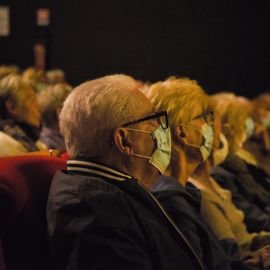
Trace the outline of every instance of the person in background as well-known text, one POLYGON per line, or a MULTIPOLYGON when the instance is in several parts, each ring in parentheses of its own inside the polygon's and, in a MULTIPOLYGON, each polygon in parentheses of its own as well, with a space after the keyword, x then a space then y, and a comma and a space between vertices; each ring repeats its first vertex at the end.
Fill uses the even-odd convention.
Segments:
POLYGON ((41 119, 40 107, 39 106, 36 95, 31 86, 24 82, 19 75, 10 75, 3 78, 0 82, 0 130, 15 140, 20 143, 25 150, 25 152, 31 152, 40 150, 40 144, 36 144, 38 137, 38 129, 40 125, 41 119))
POLYGON ((249 232, 270 231, 270 217, 267 211, 270 200, 269 192, 259 183, 264 179, 256 179, 249 170, 248 165, 255 162, 256 163, 255 157, 249 152, 243 149, 243 146, 248 137, 252 136, 254 126, 253 122, 248 113, 238 102, 237 99, 226 99, 226 96, 222 95, 222 99, 219 95, 214 95, 213 98, 216 110, 221 119, 222 131, 227 139, 228 141, 228 150, 229 152, 224 162, 214 168, 211 173, 213 177, 222 187, 231 191, 233 201, 237 208, 241 209, 244 213, 244 221, 249 232))
POLYGON ((38 100, 41 108, 42 116, 42 128, 40 134, 40 139, 48 148, 65 150, 66 149, 63 137, 60 132, 59 127, 59 115, 63 105, 63 103, 66 98, 70 93, 72 91, 72 87, 70 85, 62 83, 63 84, 59 84, 51 85, 46 88, 38 94, 38 100))
POLYGON ((60 129, 64 137, 71 159, 67 163, 67 171, 61 171, 56 174, 51 185, 48 201, 47 210, 48 231, 56 264, 56 269, 135 269, 160 269, 205 269, 191 247, 189 242, 180 230, 159 201, 149 190, 159 175, 165 171, 170 161, 171 141, 166 112, 155 113, 151 104, 143 94, 138 90, 136 81, 131 77, 119 74, 99 78, 82 84, 75 88, 65 101, 60 114, 60 129))
MULTIPOLYGON (((244 148, 253 154, 258 162, 258 165, 263 169, 266 174, 270 177, 270 135, 269 131, 270 127, 270 93, 265 93, 250 101, 252 110, 252 118, 254 119, 255 125, 253 136, 251 136, 249 140, 246 141, 244 148)), ((269 190, 269 185, 268 188, 269 190)))
POLYGON ((25 82, 32 86, 33 90, 37 93, 41 92, 46 86, 47 84, 46 79, 46 75, 45 71, 33 67, 29 67, 22 72, 22 77, 25 82))

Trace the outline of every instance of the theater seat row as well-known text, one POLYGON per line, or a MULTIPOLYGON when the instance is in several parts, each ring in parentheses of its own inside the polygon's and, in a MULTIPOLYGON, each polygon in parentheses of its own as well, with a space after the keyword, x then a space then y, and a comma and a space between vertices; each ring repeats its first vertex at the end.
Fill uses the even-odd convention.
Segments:
POLYGON ((0 270, 20 270, 24 269, 31 270, 35 269, 44 270, 53 269, 51 255, 47 237, 46 214, 46 204, 49 188, 54 175, 57 170, 66 168, 66 159, 47 156, 32 156, 24 156, 0 158, 0 270))

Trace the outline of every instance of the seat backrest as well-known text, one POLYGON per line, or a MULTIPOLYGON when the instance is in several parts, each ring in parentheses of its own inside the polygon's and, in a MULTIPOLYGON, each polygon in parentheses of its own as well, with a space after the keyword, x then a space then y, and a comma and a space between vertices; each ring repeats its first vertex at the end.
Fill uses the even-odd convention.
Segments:
POLYGON ((70 156, 68 152, 67 151, 63 153, 60 155, 61 158, 66 160, 66 161, 70 159, 70 156))
POLYGON ((47 156, 42 156, 26 155, 24 156, 0 158, 0 234, 6 269, 10 270, 25 269, 30 270, 35 269, 44 270, 52 269, 52 262, 48 239, 47 240, 46 208, 47 198, 50 184, 57 169, 66 169, 66 163, 64 159, 47 156))

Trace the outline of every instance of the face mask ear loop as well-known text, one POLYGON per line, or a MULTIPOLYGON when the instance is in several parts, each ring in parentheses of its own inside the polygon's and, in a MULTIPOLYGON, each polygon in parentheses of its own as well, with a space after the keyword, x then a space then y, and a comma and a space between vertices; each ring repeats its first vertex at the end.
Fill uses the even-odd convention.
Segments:
POLYGON ((144 158, 149 159, 152 157, 147 156, 134 153, 130 155, 133 156, 144 158))
MULTIPOLYGON (((141 130, 130 128, 124 127, 128 130, 133 131, 141 133, 150 134, 152 134, 152 132, 148 131, 141 130)), ((152 157, 147 156, 134 153, 130 155, 133 156, 144 158, 149 159, 152 157)))
POLYGON ((144 133, 151 134, 153 139, 157 144, 157 147, 151 157, 145 156, 146 155, 135 154, 131 154, 131 156, 135 156, 149 159, 149 163, 151 164, 159 170, 161 174, 163 174, 168 166, 170 161, 171 151, 171 135, 169 126, 168 128, 164 130, 161 125, 160 125, 156 130, 152 132, 128 128, 126 129, 129 130, 144 133))

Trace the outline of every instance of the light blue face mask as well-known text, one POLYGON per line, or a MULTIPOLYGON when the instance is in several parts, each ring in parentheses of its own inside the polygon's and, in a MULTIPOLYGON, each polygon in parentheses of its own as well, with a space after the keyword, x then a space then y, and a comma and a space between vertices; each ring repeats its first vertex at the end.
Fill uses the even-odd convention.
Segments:
POLYGON ((188 144, 190 143, 186 144, 193 147, 199 148, 202 158, 203 161, 208 160, 206 159, 210 156, 212 148, 214 135, 212 127, 206 123, 200 128, 202 129, 198 128, 188 125, 190 126, 187 126, 200 131, 202 136, 204 140, 203 144, 200 146, 193 144, 188 144))
POLYGON ((270 127, 270 117, 264 117, 262 121, 262 122, 265 128, 266 126, 266 128, 270 127))
POLYGON ((129 128, 125 128, 128 130, 144 133, 151 134, 157 145, 157 148, 151 157, 134 153, 131 155, 149 159, 149 163, 151 164, 159 170, 161 174, 164 174, 170 162, 171 154, 171 135, 170 128, 163 129, 161 125, 153 132, 129 128))
POLYGON ((255 126, 255 124, 252 118, 250 117, 248 117, 245 122, 246 131, 247 135, 248 138, 252 136, 254 132, 255 126))

